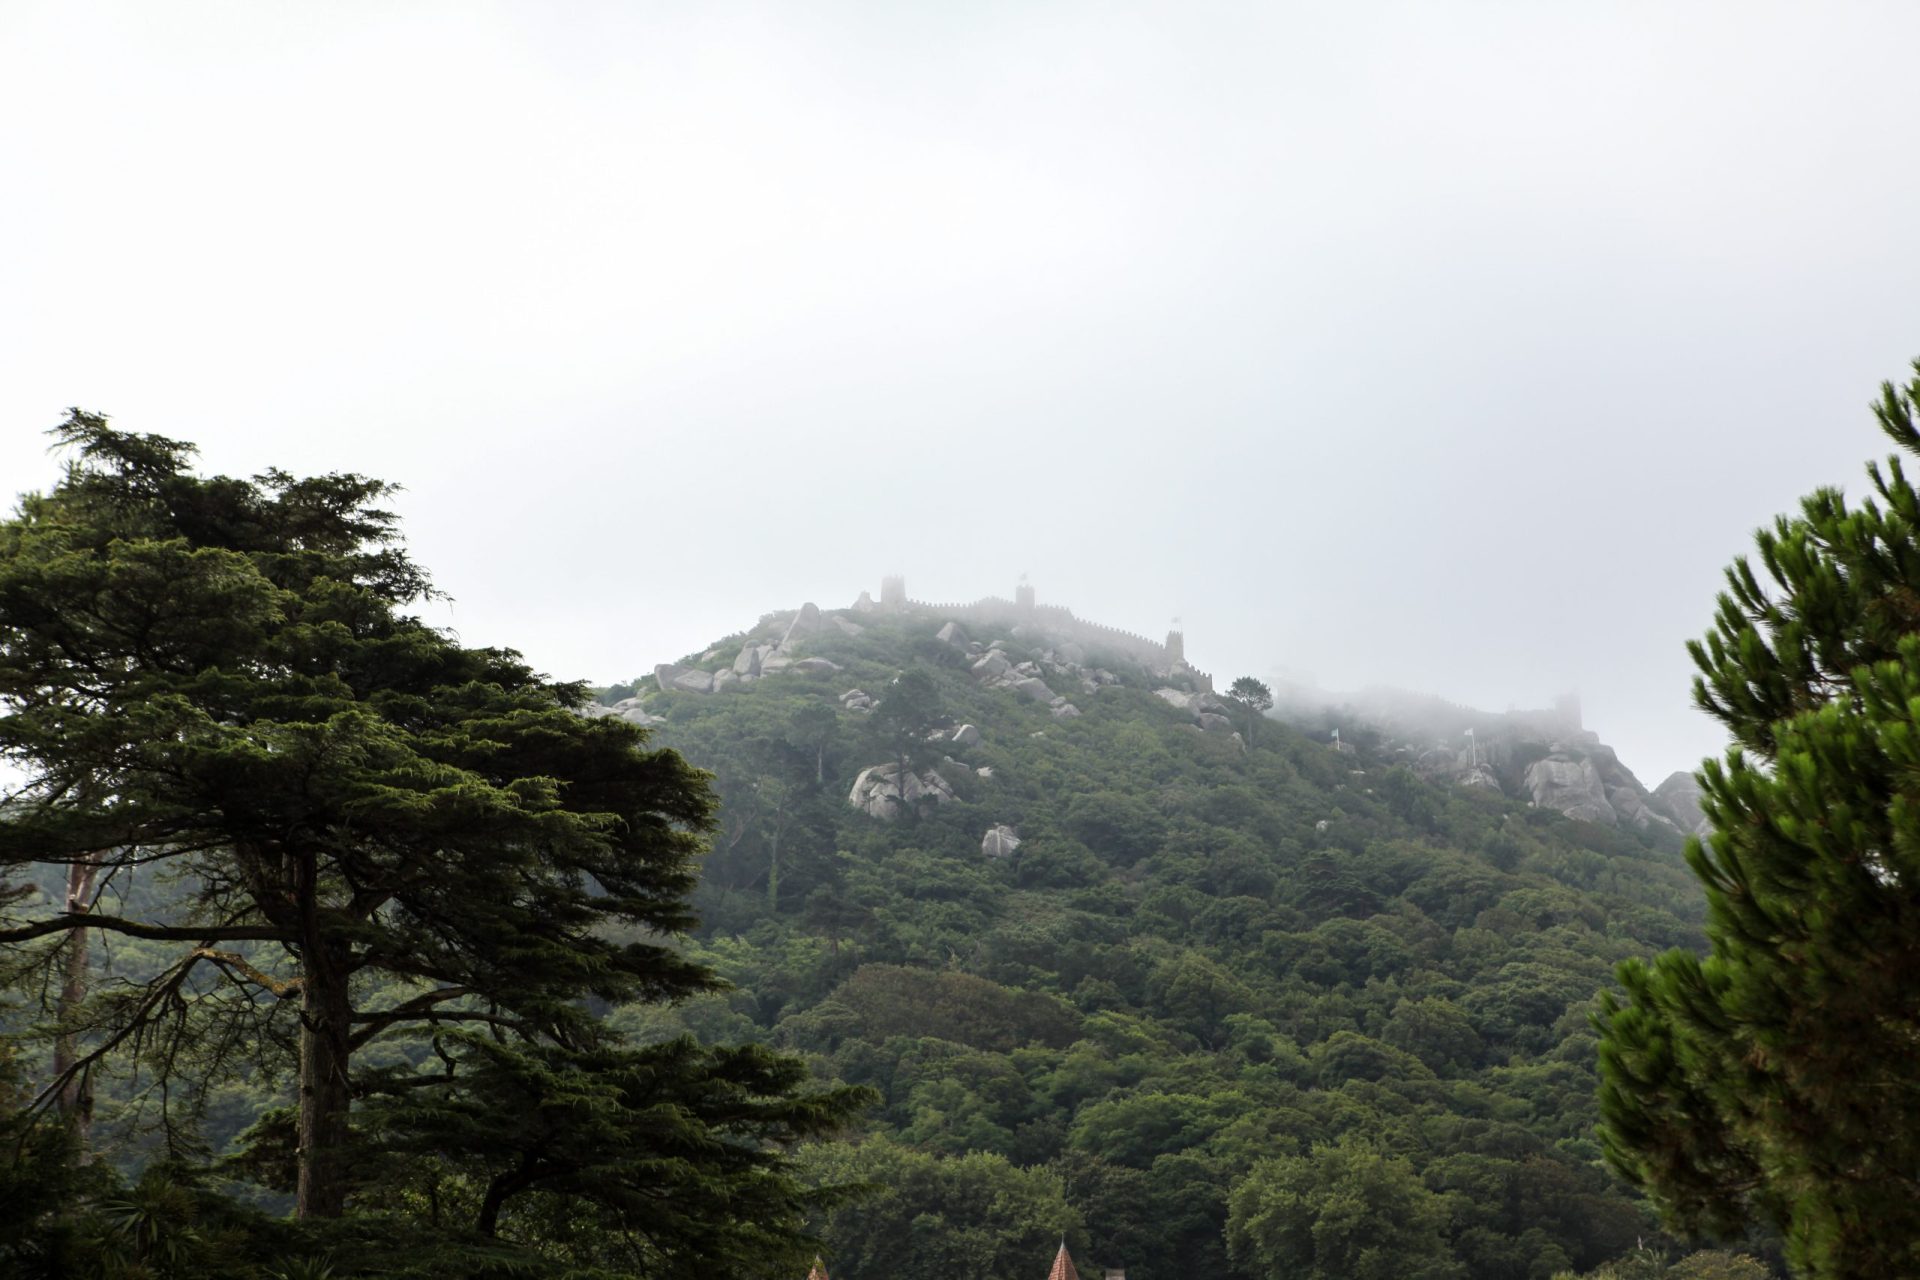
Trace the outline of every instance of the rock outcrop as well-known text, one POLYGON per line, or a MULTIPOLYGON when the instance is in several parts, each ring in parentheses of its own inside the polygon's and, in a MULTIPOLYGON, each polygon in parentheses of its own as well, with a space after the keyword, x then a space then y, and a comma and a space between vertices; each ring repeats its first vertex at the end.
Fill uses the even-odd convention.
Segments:
POLYGON ((892 821, 924 803, 945 803, 956 799, 950 784, 937 771, 914 772, 910 770, 903 775, 897 762, 866 768, 858 776, 848 796, 849 804, 878 820, 892 821))
POLYGON ((1714 829, 1702 810, 1700 786, 1691 772, 1674 772, 1655 789, 1652 795, 1684 833, 1704 837, 1711 835, 1714 829))
POLYGON ((1561 749, 1529 766, 1523 779, 1535 806, 1557 811, 1571 818, 1613 826, 1619 821, 1617 812, 1607 797, 1606 788, 1594 763, 1584 756, 1576 757, 1561 749))
MULTIPOLYGON (((859 635, 865 628, 846 619, 823 614, 815 604, 807 602, 779 628, 778 641, 748 638, 727 664, 716 671, 705 670, 702 665, 660 664, 653 669, 657 687, 664 692, 717 693, 785 672, 820 677, 843 670, 839 664, 820 656, 800 656, 795 648, 808 637, 834 629, 847 635, 859 635)), ((718 658, 725 662, 725 649, 712 649, 699 657, 695 664, 704 664, 718 658)), ((768 634, 764 619, 760 635, 768 634)))
POLYGON ((990 859, 1001 859, 1012 855, 1022 843, 1012 827, 1004 824, 997 824, 987 830, 982 840, 981 851, 983 856, 990 859))

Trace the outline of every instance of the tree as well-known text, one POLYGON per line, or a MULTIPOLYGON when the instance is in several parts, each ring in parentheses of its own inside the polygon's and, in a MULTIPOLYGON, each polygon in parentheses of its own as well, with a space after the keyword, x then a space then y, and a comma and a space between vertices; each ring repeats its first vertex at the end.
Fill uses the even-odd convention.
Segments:
POLYGON ((859 1181, 876 1189, 877 1194, 834 1210, 824 1233, 833 1243, 835 1280, 941 1280, 962 1276, 1017 1276, 1036 1271, 1035 1260, 1049 1258, 1064 1237, 1077 1249, 1084 1249, 1080 1216, 1067 1202, 1058 1176, 1044 1168, 1020 1168, 999 1155, 980 1153, 948 1158, 915 1151, 878 1138, 853 1146, 816 1149, 808 1155, 819 1175, 837 1182, 859 1181))
POLYGON ((1246 714, 1249 746, 1253 741, 1257 722, 1275 703, 1269 686, 1251 676, 1243 676, 1236 679, 1229 688, 1228 697, 1240 705, 1246 714))
POLYGON ((1448 1218, 1445 1201, 1422 1185, 1407 1159, 1385 1155, 1350 1136, 1337 1145, 1318 1146, 1307 1156, 1271 1159, 1256 1166, 1230 1195, 1227 1238, 1232 1261, 1249 1275, 1304 1280, 1456 1280, 1462 1274, 1442 1234, 1448 1218))
POLYGON ((944 716, 938 689, 931 675, 922 669, 914 668, 900 674, 888 686, 872 713, 871 726, 896 760, 896 784, 903 808, 906 804, 908 774, 927 764, 932 755, 928 742, 929 735, 940 723, 944 716))
MULTIPOLYGON (((1913 1051, 1920 1028, 1920 742, 1920 500, 1897 455, 1868 469, 1874 495, 1854 507, 1835 489, 1819 489, 1756 538, 1759 569, 1742 557, 1730 567, 1711 632, 1689 648, 1699 669, 1695 700, 1725 725, 1737 744, 1698 773, 1714 835, 1688 843, 1687 860, 1707 891, 1709 955, 1676 951, 1620 969, 1627 1001, 1608 1000, 1600 1016, 1604 1144, 1616 1170, 1651 1193, 1672 1224, 1729 1233, 1756 1216, 1785 1228, 1792 1266, 1821 1280, 1920 1273, 1920 1074, 1913 1051)), ((1905 454, 1920 454, 1920 376, 1900 390, 1887 383, 1876 412, 1883 430, 1905 454)))
POLYGON ((59 484, 0 526, 0 753, 28 777, 0 816, 0 877, 33 862, 97 867, 89 901, 37 916, 15 906, 0 916, 0 941, 13 965, 63 972, 64 959, 89 929, 170 944, 164 963, 137 982, 89 999, 74 1033, 83 1046, 40 1096, 53 1098, 115 1054, 141 1049, 176 1092, 187 1064, 208 1079, 281 1041, 297 1044, 297 1207, 304 1219, 340 1216, 353 1188, 349 1157, 356 1054, 405 1032, 486 1026, 512 1044, 583 1054, 604 1040, 586 1002, 677 997, 715 984, 667 943, 691 922, 685 902, 713 805, 704 776, 618 719, 582 717, 586 687, 540 677, 509 650, 466 648, 404 611, 433 593, 428 578, 397 544, 396 517, 378 506, 393 486, 361 475, 202 477, 188 471, 193 447, 157 436, 125 434, 76 409, 54 435, 75 456, 59 484), (170 886, 163 909, 135 919, 111 914, 101 903, 137 870, 170 886))
POLYGON ((436 1204, 464 1197, 479 1235, 495 1237, 511 1204, 546 1200, 528 1215, 532 1222, 586 1220, 569 1234, 606 1264, 664 1278, 800 1269, 820 1243, 803 1229, 808 1211, 837 1203, 834 1193, 808 1193, 790 1173, 789 1146, 839 1129, 875 1097, 870 1090, 851 1088, 802 1092, 808 1071, 803 1061, 754 1046, 707 1048, 686 1037, 636 1048, 607 1044, 580 1051, 557 1045, 513 1046, 471 1031, 444 1035, 442 1048, 460 1055, 462 1069, 429 1082, 405 1067, 373 1073, 366 1084, 368 1128, 393 1134, 386 1149, 414 1157, 398 1166, 398 1191, 426 1182, 436 1204))

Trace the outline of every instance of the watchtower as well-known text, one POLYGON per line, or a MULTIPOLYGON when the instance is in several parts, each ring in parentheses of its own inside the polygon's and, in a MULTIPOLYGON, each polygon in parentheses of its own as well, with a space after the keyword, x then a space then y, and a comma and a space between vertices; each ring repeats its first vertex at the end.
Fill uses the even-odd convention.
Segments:
POLYGON ((1035 590, 1030 584, 1023 582, 1016 586, 1015 602, 1017 609, 1023 613, 1029 614, 1033 612, 1036 603, 1035 590))
POLYGON ((1184 665, 1184 633, 1180 630, 1170 630, 1167 634, 1166 645, 1167 656, 1170 665, 1184 665))
POLYGON ((880 603, 883 608, 900 609, 905 607, 907 597, 903 575, 889 575, 883 577, 880 603))

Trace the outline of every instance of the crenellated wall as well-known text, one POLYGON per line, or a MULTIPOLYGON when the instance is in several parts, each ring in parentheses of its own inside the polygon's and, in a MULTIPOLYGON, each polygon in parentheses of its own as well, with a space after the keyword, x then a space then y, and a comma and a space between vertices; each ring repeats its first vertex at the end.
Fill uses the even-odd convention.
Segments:
MULTIPOLYGON (((889 577, 883 581, 882 607, 917 611, 967 623, 1011 626, 1032 624, 1058 639, 1120 654, 1153 669, 1165 670, 1184 665, 1184 636, 1176 630, 1163 642, 1135 632, 1079 618, 1064 606, 1037 603, 1032 586, 1020 584, 1015 601, 993 595, 969 602, 927 602, 906 597, 903 578, 889 577)), ((1188 668, 1195 680, 1204 688, 1212 690, 1212 677, 1188 668)))

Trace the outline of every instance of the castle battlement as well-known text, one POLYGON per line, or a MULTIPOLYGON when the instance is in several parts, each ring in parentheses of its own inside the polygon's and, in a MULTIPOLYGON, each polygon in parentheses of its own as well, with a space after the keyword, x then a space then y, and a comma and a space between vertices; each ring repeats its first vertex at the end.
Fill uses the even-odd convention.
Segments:
MULTIPOLYGON (((969 602, 928 602, 908 598, 903 577, 894 575, 883 578, 879 609, 890 611, 911 611, 976 625, 1035 626, 1059 640, 1118 654, 1158 671, 1185 667, 1184 633, 1172 630, 1162 642, 1136 632, 1079 618, 1064 605, 1038 603, 1033 586, 1023 583, 1017 587, 1015 600, 991 595, 969 602)), ((1212 675, 1185 668, 1202 687, 1212 690, 1212 675)))

